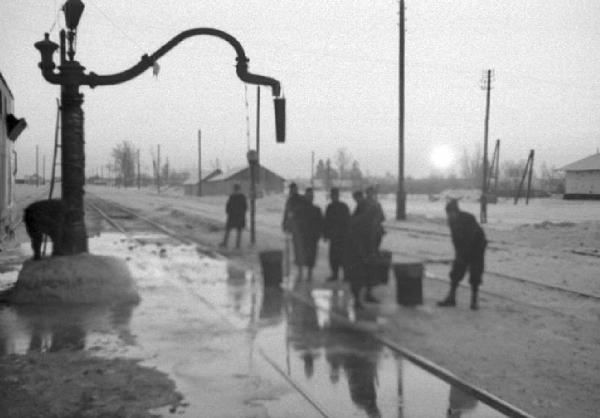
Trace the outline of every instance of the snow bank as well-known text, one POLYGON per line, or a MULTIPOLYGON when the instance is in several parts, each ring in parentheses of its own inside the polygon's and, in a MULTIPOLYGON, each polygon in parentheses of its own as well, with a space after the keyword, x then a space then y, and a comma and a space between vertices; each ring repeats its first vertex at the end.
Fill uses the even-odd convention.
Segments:
POLYGON ((137 303, 140 299, 133 279, 125 261, 115 257, 85 254, 71 256, 51 257, 37 261, 29 260, 24 263, 15 285, 8 295, 8 301, 12 303, 33 303, 37 304, 56 303, 84 303, 88 304, 105 303, 137 303))

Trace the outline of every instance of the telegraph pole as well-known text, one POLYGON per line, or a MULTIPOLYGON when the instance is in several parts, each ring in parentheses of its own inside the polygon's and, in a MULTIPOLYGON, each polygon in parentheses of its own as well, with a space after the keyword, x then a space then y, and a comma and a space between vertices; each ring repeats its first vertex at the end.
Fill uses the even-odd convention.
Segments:
POLYGON ((482 179, 482 185, 480 203, 480 223, 487 223, 487 192, 488 150, 489 113, 490 105, 490 96, 492 73, 492 69, 487 69, 487 77, 483 79, 484 84, 483 88, 486 89, 486 107, 484 129, 484 145, 483 156, 482 179))
POLYGON ((399 23, 399 149, 398 176, 396 216, 397 220, 406 220, 406 196, 404 186, 404 119, 405 105, 404 101, 405 79, 404 73, 405 59, 405 13, 404 0, 400 0, 399 23))
POLYGON ((258 171, 256 174, 256 182, 260 184, 260 86, 257 86, 257 103, 256 126, 256 145, 257 161, 258 171))
POLYGON ((160 159, 160 144, 158 144, 157 147, 157 177, 156 175, 157 183, 157 191, 160 192, 160 172, 161 168, 160 159))
POLYGON ((311 181, 310 179, 311 188, 314 188, 314 162, 315 152, 313 151, 311 151, 311 181))
POLYGON ((39 147, 40 146, 36 145, 36 186, 39 186, 39 147))
POLYGON ((202 163, 201 154, 202 156, 201 149, 201 131, 199 128, 198 133, 198 179, 197 196, 202 196, 202 163))

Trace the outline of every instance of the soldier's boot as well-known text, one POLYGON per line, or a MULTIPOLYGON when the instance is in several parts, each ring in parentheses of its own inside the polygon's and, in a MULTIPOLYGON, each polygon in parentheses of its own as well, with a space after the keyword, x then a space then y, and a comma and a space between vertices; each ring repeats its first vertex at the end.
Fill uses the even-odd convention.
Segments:
POLYGON ((470 310, 477 310, 479 309, 478 298, 478 288, 476 287, 472 287, 471 296, 470 310))
POLYGON ((436 304, 441 307, 455 307, 456 305, 456 295, 457 283, 451 283, 451 287, 449 292, 445 299, 441 300, 436 304))

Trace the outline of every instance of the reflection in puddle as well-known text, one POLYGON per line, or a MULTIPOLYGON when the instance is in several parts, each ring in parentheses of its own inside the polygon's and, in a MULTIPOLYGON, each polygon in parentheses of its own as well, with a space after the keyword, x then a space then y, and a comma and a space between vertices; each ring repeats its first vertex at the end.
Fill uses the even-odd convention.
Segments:
POLYGON ((96 349, 101 345, 135 345, 135 338, 128 329, 134 305, 102 306, 79 305, 75 306, 42 306, 24 305, 4 306, 0 305, 0 355, 13 354, 24 354, 28 352, 52 352, 62 350, 73 350, 96 349))
MULTIPOLYGON (((324 406, 330 416, 359 417, 500 417, 504 416, 468 394, 453 387, 393 352, 369 334, 358 330, 350 325, 354 315, 345 290, 312 289, 301 289, 291 297, 271 290, 264 293, 260 310, 262 318, 285 318, 284 322, 275 321, 261 322, 262 327, 255 342, 292 379, 317 402, 324 406)), ((361 311, 357 320, 361 322, 376 321, 377 317, 364 318, 361 311)))

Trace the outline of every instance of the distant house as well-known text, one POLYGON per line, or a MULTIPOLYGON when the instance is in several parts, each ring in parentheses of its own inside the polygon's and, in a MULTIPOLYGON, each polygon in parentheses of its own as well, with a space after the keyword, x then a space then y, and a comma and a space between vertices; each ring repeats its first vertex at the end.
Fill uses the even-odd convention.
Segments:
MULTIPOLYGON (((250 168, 246 166, 227 171, 227 172, 204 178, 202 184, 202 195, 206 196, 213 195, 228 195, 232 190, 234 183, 240 184, 243 192, 248 195, 250 188, 250 168)), ((261 195, 273 193, 283 193, 285 180, 284 178, 261 165, 257 171, 257 193, 261 195)), ((185 195, 196 195, 198 188, 197 175, 195 180, 188 181, 185 185, 185 195)))
MULTIPOLYGON (((194 171, 184 183, 184 195, 198 195, 198 173, 194 171)), ((211 171, 203 171, 202 175, 203 183, 210 179, 223 173, 220 169, 216 169, 211 171)))
POLYGON ((572 163, 560 169, 566 173, 566 178, 564 199, 600 199, 600 153, 597 153, 572 163))

